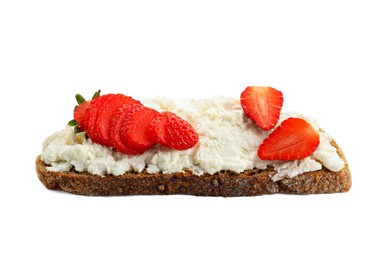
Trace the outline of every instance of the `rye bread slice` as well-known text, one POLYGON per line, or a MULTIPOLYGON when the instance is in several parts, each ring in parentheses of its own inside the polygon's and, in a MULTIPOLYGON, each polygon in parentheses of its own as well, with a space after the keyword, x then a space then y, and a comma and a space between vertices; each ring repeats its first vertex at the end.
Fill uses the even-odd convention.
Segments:
POLYGON ((124 174, 120 176, 100 176, 94 175, 84 172, 81 173, 73 171, 67 172, 56 172, 48 171, 44 162, 38 156, 36 160, 36 171, 40 180, 48 189, 55 190, 61 190, 79 195, 102 196, 133 195, 159 195, 182 194, 201 196, 221 196, 225 197, 254 196, 279 193, 286 194, 318 194, 327 193, 346 192, 350 189, 352 182, 349 168, 343 153, 336 143, 332 141, 332 145, 337 148, 339 154, 345 162, 345 167, 341 170, 337 172, 332 172, 324 167, 320 170, 301 174, 293 178, 287 178, 274 182, 271 178, 276 173, 272 169, 260 170, 256 169, 248 170, 242 173, 237 173, 230 171, 222 171, 213 175, 205 174, 198 176, 188 171, 169 174, 151 174, 144 172, 138 173, 132 172, 124 174))

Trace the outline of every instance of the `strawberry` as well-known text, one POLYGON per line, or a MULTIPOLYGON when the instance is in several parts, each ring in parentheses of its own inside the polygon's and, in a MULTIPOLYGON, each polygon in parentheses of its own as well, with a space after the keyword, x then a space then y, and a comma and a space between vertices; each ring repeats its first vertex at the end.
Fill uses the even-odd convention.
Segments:
POLYGON ((240 99, 242 107, 247 117, 253 120, 261 129, 266 130, 270 130, 275 126, 279 119, 281 110, 283 103, 283 93, 271 87, 257 87, 249 86, 241 93, 241 97, 240 99))
POLYGON ((151 128, 150 130, 156 137, 157 142, 163 145, 173 149, 179 150, 183 150, 191 148, 198 142, 198 135, 191 125, 186 121, 179 117, 175 114, 171 112, 165 111, 155 118, 151 124, 151 128))
POLYGON ((258 149, 258 155, 261 160, 295 160, 302 159, 312 154, 317 148, 320 141, 318 132, 305 120, 298 118, 288 118, 281 123, 263 142, 258 149))
POLYGON ((160 114, 155 110, 144 106, 140 106, 136 108, 138 109, 133 109, 127 112, 123 119, 120 134, 120 136, 124 143, 126 147, 139 152, 142 153, 154 145, 156 141, 155 135, 151 134, 148 130, 153 119, 157 117, 160 114))
POLYGON ((68 124, 75 127, 75 132, 85 131, 87 135, 93 142, 112 147, 123 154, 136 155, 141 154, 151 147, 158 141, 163 145, 174 149, 181 150, 187 149, 192 147, 198 142, 198 135, 189 123, 174 114, 169 112, 165 112, 161 114, 155 110, 144 106, 138 101, 128 96, 120 94, 108 94, 100 96, 100 90, 93 96, 92 100, 86 101, 81 95, 77 94, 76 99, 79 105, 74 109, 74 120, 71 120, 68 124))
MULTIPOLYGON (((69 122, 68 125, 73 126, 75 126, 75 130, 76 132, 85 131, 89 116, 89 108, 92 100, 90 100, 86 101, 84 97, 77 93, 75 97, 78 104, 75 108, 73 113, 74 119, 69 122)), ((100 95, 100 90, 94 93, 92 99, 97 99, 100 95)))
POLYGON ((92 141, 101 144, 103 144, 97 133, 97 128, 96 123, 99 112, 105 101, 109 99, 109 98, 113 96, 113 94, 107 94, 92 100, 90 105, 87 111, 88 120, 85 127, 85 131, 89 137, 92 141))
POLYGON ((110 138, 110 122, 113 115, 116 110, 124 105, 138 104, 141 105, 141 103, 134 99, 129 96, 126 96, 122 94, 115 94, 106 100, 99 109, 98 114, 95 125, 96 125, 96 131, 100 140, 103 145, 110 146, 111 143, 110 138))
POLYGON ((116 110, 113 114, 110 123, 110 136, 111 146, 120 152, 125 154, 134 155, 140 154, 143 152, 129 148, 121 137, 121 132, 124 118, 126 117, 128 113, 132 113, 133 110, 137 110, 142 109, 142 105, 136 103, 134 104, 128 105, 124 105, 116 110))
POLYGON ((75 107, 74 112, 74 118, 77 122, 81 131, 85 131, 85 116, 86 112, 90 106, 91 100, 90 100, 79 104, 79 105, 75 107))

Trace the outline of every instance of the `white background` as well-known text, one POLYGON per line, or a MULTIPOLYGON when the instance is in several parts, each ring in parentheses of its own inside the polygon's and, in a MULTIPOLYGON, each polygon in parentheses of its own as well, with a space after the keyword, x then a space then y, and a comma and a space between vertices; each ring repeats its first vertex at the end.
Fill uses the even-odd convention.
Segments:
POLYGON ((354 259, 389 259, 389 146, 389 95, 384 92, 390 85, 390 42, 389 38, 390 10, 385 1, 196 1, 115 1, 0 1, 0 16, 1 160, 2 168, 0 182, 0 259, 223 259, 354 259), (63 128, 71 118, 75 92, 89 96, 100 87, 104 93, 123 93, 142 100, 156 96, 205 98, 220 95, 238 97, 246 85, 270 85, 283 91, 285 99, 283 111, 298 111, 317 118, 324 129, 331 133, 344 151, 350 164, 353 180, 352 190, 344 194, 301 196, 278 195, 243 198, 208 198, 186 196, 85 197, 47 190, 37 179, 34 162, 45 136, 63 128))

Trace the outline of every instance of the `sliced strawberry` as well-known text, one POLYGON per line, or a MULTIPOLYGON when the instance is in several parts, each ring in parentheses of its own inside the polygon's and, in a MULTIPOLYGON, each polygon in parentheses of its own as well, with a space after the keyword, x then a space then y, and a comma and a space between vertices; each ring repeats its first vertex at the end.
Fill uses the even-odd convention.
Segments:
POLYGON ((89 127, 91 112, 96 106, 97 103, 99 103, 102 96, 100 96, 90 101, 90 104, 85 113, 85 117, 84 121, 85 131, 87 131, 89 127))
POLYGON ((198 135, 192 126, 186 121, 179 117, 175 114, 171 112, 165 111, 158 116, 154 119, 151 125, 151 131, 156 137, 157 142, 172 149, 181 150, 189 149, 196 145, 199 139, 198 135))
POLYGON ((96 131, 101 142, 103 144, 107 146, 111 146, 110 135, 110 122, 113 115, 116 110, 124 105, 138 104, 141 105, 141 103, 134 99, 129 96, 126 96, 122 94, 116 94, 107 99, 102 105, 99 110, 95 125, 96 127, 96 131))
POLYGON ((141 154, 141 152, 132 149, 127 146, 126 145, 124 141, 121 137, 121 130, 123 125, 123 121, 125 117, 126 117, 128 113, 132 113, 133 110, 138 110, 143 108, 143 106, 139 104, 133 104, 129 105, 124 105, 116 110, 113 114, 110 124, 110 140, 113 148, 114 148, 118 151, 125 154, 134 155, 141 154))
MULTIPOLYGON (((68 125, 76 127, 74 129, 76 133, 80 132, 81 131, 85 131, 86 127, 88 123, 89 113, 89 109, 91 101, 92 100, 85 100, 85 98, 80 94, 76 94, 75 97, 78 105, 75 108, 73 114, 74 119, 70 121, 69 121, 68 125)), ((100 90, 94 93, 92 99, 98 98, 100 95, 100 90)))
POLYGON ((96 122, 99 112, 100 109, 106 100, 110 98, 114 94, 108 94, 101 96, 92 100, 89 108, 86 113, 86 119, 88 116, 88 123, 86 123, 85 127, 85 131, 92 141, 98 143, 102 144, 102 142, 97 133, 96 122))
POLYGON ((258 149, 258 155, 261 160, 295 160, 302 159, 312 154, 318 147, 320 140, 318 132, 305 120, 298 118, 288 118, 281 123, 263 142, 258 149))
POLYGON ((120 133, 122 139, 127 147, 133 150, 139 151, 141 153, 148 149, 154 145, 156 141, 155 135, 150 134, 149 130, 152 120, 160 114, 156 110, 143 106, 138 109, 133 109, 128 112, 125 116, 122 122, 122 127, 120 133))
POLYGON ((81 131, 85 131, 85 124, 86 112, 90 106, 91 100, 80 103, 74 110, 74 118, 77 122, 79 126, 81 131))
POLYGON ((84 124, 84 132, 86 132, 89 124, 90 110, 92 109, 90 109, 92 101, 91 99, 91 101, 88 108, 86 109, 84 119, 83 126, 84 124))
POLYGON ((149 135, 153 135, 156 142, 166 146, 165 141, 164 143, 165 137, 165 124, 167 116, 166 118, 165 114, 166 112, 162 112, 151 121, 150 127, 148 131, 149 135))
POLYGON ((258 87, 248 86, 241 94, 241 104, 244 111, 246 115, 256 123, 261 129, 266 130, 270 130, 275 126, 279 119, 281 110, 283 103, 283 93, 271 87, 258 87))

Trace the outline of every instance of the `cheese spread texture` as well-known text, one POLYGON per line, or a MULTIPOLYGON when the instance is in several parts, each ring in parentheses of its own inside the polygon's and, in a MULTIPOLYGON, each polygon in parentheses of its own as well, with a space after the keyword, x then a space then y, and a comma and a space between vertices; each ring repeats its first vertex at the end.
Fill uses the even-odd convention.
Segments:
POLYGON ((135 156, 121 154, 110 148, 92 142, 84 137, 84 133, 74 134, 73 127, 68 126, 64 129, 53 134, 44 141, 41 158, 48 166, 48 171, 69 171, 73 168, 79 172, 87 172, 97 175, 111 174, 117 176, 130 171, 140 172, 144 170, 149 173, 171 173, 189 170, 198 175, 206 173, 211 174, 224 170, 229 170, 239 173, 249 169, 265 169, 272 166, 277 173, 271 178, 276 181, 287 177, 291 178, 301 173, 319 170, 325 167, 332 171, 340 171, 344 166, 344 162, 337 152, 336 148, 331 145, 332 137, 324 132, 320 131, 315 120, 299 114, 282 114, 278 124, 290 117, 300 117, 309 122, 320 133, 320 144, 316 151, 310 156, 302 160, 286 161, 270 161, 260 160, 256 153, 261 142, 274 130, 266 131, 262 130, 246 117, 241 107, 239 99, 223 97, 217 97, 209 99, 198 100, 192 99, 184 99, 172 100, 164 98, 156 98, 144 101, 143 104, 159 111, 171 111, 189 122, 195 129, 199 135, 199 141, 195 147, 182 151, 172 150, 157 144, 143 154, 135 156))

